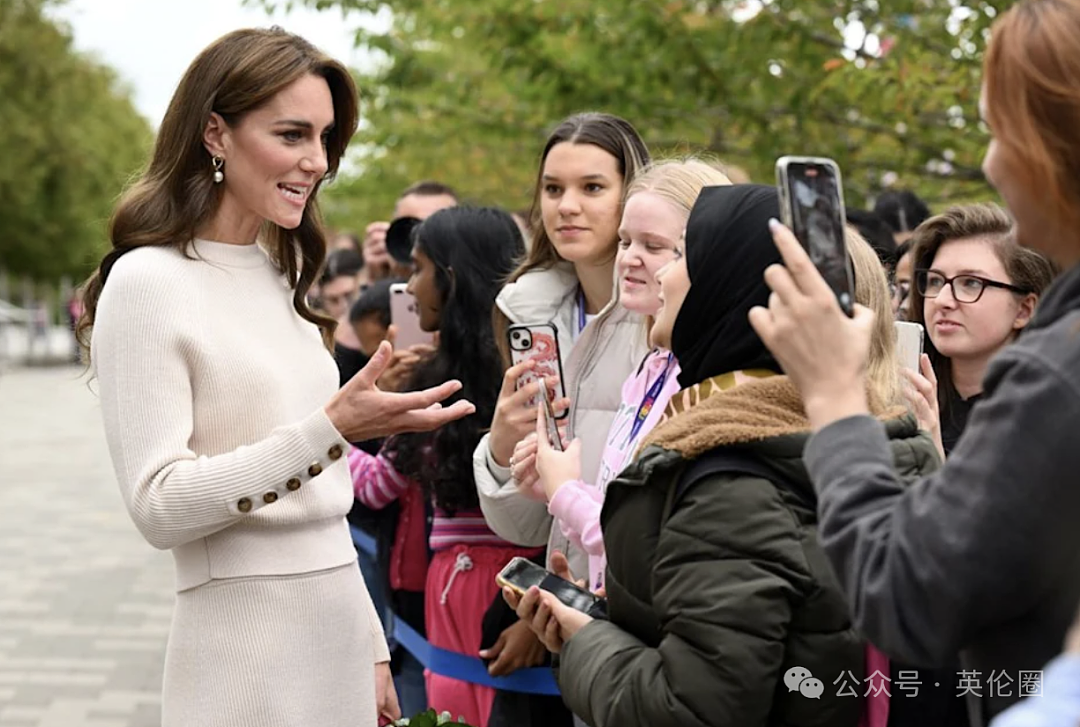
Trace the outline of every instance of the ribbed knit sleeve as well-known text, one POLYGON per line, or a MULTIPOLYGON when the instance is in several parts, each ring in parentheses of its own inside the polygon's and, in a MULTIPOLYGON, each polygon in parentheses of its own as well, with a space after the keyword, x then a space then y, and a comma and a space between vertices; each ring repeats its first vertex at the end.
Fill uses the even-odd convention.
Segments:
MULTIPOLYGON (((266 437, 212 456, 199 456, 190 446, 195 425, 194 390, 216 372, 197 369, 196 362, 206 339, 199 329, 198 300, 187 287, 191 277, 180 274, 191 261, 159 254, 138 255, 142 250, 127 254, 114 265, 99 301, 92 339, 92 356, 110 450, 125 503, 136 525, 149 543, 160 549, 170 549, 217 532, 282 499, 289 498, 347 451, 348 445, 319 407, 294 423, 272 429, 266 437)), ((223 427, 244 414, 245 401, 217 401, 211 410, 198 412, 205 418, 224 417, 223 427)))

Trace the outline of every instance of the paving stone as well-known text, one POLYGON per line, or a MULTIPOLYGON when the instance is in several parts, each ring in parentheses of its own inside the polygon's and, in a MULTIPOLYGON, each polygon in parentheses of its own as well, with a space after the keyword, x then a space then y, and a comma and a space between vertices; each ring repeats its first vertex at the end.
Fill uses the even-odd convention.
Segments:
POLYGON ((157 727, 160 723, 160 691, 165 647, 174 600, 172 557, 148 546, 131 523, 118 490, 104 438, 97 398, 76 367, 65 368, 0 370, 0 496, 5 505, 0 510, 0 727, 157 727))

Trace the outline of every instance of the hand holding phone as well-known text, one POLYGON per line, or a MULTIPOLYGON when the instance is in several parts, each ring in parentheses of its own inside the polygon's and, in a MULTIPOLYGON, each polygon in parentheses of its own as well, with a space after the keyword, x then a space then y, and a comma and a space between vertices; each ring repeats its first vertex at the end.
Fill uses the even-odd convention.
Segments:
POLYGON ((556 419, 546 381, 543 377, 539 378, 540 417, 542 417, 547 438, 552 448, 560 452, 564 451, 561 436, 556 421, 556 419))
POLYGON ((563 604, 596 618, 606 618, 606 600, 571 582, 560 577, 524 558, 516 557, 496 576, 496 583, 501 587, 509 588, 522 597, 532 586, 536 586, 555 595, 563 604))
POLYGON ((845 242, 846 219, 839 166, 828 158, 783 156, 776 163, 776 174, 783 221, 807 251, 812 261, 826 282, 834 292, 841 307, 848 316, 852 316, 854 309, 854 282, 845 242))
MULTIPOLYGON (((540 378, 546 378, 558 381, 554 399, 562 399, 566 397, 562 374, 561 353, 558 338, 558 330, 554 323, 515 324, 509 327, 507 334, 512 363, 517 364, 530 360, 534 362, 532 370, 521 376, 516 384, 519 389, 540 378)), ((539 399, 530 399, 528 406, 535 408, 539 399)), ((560 413, 556 418, 561 419, 568 415, 568 410, 560 413)))

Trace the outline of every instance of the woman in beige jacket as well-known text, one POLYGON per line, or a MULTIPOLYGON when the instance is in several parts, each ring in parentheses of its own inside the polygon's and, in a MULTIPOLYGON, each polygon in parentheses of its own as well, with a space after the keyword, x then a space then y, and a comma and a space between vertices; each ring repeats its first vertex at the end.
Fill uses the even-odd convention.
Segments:
MULTIPOLYGON (((596 113, 571 116, 555 129, 543 150, 533 208, 534 234, 529 256, 497 297, 496 333, 499 344, 504 345, 508 324, 552 322, 557 326, 566 397, 561 405, 570 407, 567 436, 582 439, 582 472, 589 478, 597 473, 607 431, 621 402, 621 385, 648 352, 643 318, 617 306, 614 266, 625 187, 648 160, 648 151, 630 123, 616 117, 596 113)), ((575 572, 586 572, 587 554, 571 544, 549 514, 543 499, 532 499, 515 484, 510 461, 516 444, 535 430, 536 410, 527 403, 538 391, 535 383, 518 387, 518 379, 527 369, 516 365, 508 370, 490 434, 480 441, 474 456, 474 469, 481 505, 490 527, 503 538, 522 545, 544 545, 567 554, 575 572)))

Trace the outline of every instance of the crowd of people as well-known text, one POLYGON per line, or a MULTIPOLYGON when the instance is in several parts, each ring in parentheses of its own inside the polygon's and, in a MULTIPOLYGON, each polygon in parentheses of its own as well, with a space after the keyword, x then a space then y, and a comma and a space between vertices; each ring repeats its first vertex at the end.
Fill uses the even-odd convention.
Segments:
POLYGON ((117 476, 133 519, 150 544, 174 552, 178 601, 166 661, 163 725, 373 725, 433 707, 480 727, 543 725, 1060 726, 1080 723, 1080 629, 1065 642, 1080 605, 1076 424, 1080 409, 1080 0, 1023 0, 996 21, 986 55, 980 111, 993 133, 983 170, 1005 201, 931 207, 907 190, 883 192, 872 210, 850 209, 844 235, 857 305, 846 315, 804 248, 782 224, 779 193, 712 159, 655 159, 631 121, 603 113, 579 113, 557 123, 539 153, 532 207, 525 214, 469 204, 446 184, 422 180, 403 191, 390 214, 358 235, 322 231, 315 195, 336 170, 357 122, 356 91, 348 71, 301 39, 278 29, 237 31, 212 44, 193 62, 172 101, 147 172, 120 201, 111 229, 113 247, 84 291, 80 332, 89 348, 117 476), (464 681, 430 669, 385 637, 392 618, 406 623, 439 649, 484 662, 493 677, 550 666, 561 695, 544 695, 464 681), (495 577, 514 557, 527 559, 603 598, 603 613, 577 611, 548 590, 499 588, 495 577), (535 360, 513 360, 510 331, 536 324, 553 326, 561 373, 538 380, 535 360), (904 367, 898 354, 896 322, 919 324, 926 335, 917 367, 904 367), (425 341, 402 346, 390 299, 405 292, 425 341), (345 517, 377 542, 377 557, 355 551, 345 517), (555 442, 537 401, 546 387, 560 431, 555 442))

